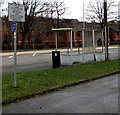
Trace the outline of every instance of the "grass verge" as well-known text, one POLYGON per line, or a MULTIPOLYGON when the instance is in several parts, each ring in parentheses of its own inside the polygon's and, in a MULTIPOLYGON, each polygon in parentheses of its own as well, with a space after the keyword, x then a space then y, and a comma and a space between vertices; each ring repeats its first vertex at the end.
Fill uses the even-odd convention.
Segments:
POLYGON ((61 69, 50 69, 41 71, 27 72, 18 73, 17 76, 17 86, 19 87, 15 88, 13 86, 13 74, 3 75, 2 80, 2 99, 3 101, 8 100, 15 98, 20 97, 31 94, 37 92, 49 89, 55 87, 60 86, 74 82, 78 81, 83 80, 94 77, 109 73, 114 72, 119 70, 118 62, 120 61, 120 57, 119 59, 117 59, 109 61, 95 62, 78 65, 71 66, 65 67, 61 69))

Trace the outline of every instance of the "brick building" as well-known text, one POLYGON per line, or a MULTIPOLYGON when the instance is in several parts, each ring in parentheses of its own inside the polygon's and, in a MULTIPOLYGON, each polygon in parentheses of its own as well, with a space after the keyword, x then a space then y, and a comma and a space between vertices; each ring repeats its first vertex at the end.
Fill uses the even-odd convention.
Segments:
MULTIPOLYGON (((28 45, 28 39, 26 36, 25 42, 27 47, 29 44, 30 48, 40 49, 49 48, 55 48, 55 43, 56 33, 53 31, 52 30, 53 27, 51 22, 45 20, 39 21, 39 19, 37 19, 32 31, 30 35, 30 41, 28 45)), ((83 23, 78 21, 77 19, 61 19, 62 24, 61 22, 60 28, 74 28, 73 35, 73 46, 75 47, 82 46, 82 25, 83 23)), ((3 49, 12 49, 13 47, 13 33, 11 30, 11 22, 9 22, 8 23, 7 18, 3 18, 2 37, 2 43, 3 49)), ((112 22, 109 22, 109 33, 110 43, 120 43, 120 31, 119 26, 120 22, 116 23, 114 21, 110 21, 112 22)), ((58 46, 59 47, 68 47, 69 45, 69 41, 70 33, 67 31, 59 31, 58 46)), ((99 30, 99 24, 97 23, 85 23, 86 27, 86 31, 91 31, 92 29, 99 30)), ((20 30, 18 28, 17 33, 17 45, 18 49, 21 48, 22 35, 20 30)))

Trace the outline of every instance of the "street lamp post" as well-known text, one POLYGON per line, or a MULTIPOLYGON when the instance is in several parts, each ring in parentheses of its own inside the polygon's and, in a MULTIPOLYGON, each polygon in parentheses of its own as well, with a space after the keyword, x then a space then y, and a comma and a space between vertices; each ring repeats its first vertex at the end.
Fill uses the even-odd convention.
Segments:
POLYGON ((108 38, 107 25, 107 0, 104 0, 104 20, 105 34, 105 59, 106 61, 109 60, 108 49, 108 38))
POLYGON ((83 24, 82 37, 82 46, 83 58, 83 63, 84 61, 84 53, 83 48, 84 50, 85 42, 84 44, 85 40, 84 41, 85 37, 85 22, 84 17, 85 19, 84 10, 84 0, 83 1, 83 24))

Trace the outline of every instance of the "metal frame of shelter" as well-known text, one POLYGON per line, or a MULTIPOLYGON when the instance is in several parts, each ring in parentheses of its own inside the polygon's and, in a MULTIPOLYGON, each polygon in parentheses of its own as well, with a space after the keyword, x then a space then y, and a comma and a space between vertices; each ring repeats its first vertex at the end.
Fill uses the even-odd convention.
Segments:
MULTIPOLYGON (((69 62, 72 62, 73 49, 72 36, 72 31, 76 29, 72 28, 53 28, 52 31, 70 31, 70 58, 71 56, 70 60, 72 60, 69 62)), ((56 34, 56 51, 58 46, 57 45, 58 45, 57 42, 57 32, 56 34)))
MULTIPOLYGON (((96 61, 95 48, 95 32, 97 32, 93 29, 94 30, 88 30, 90 31, 83 29, 85 30, 81 30, 82 32, 82 56, 83 56, 82 59, 84 63, 85 61, 85 56, 84 55, 86 55, 84 50, 85 46, 85 32, 91 32, 92 46, 91 44, 92 48, 92 52, 94 57, 94 61, 96 61)), ((72 36, 73 32, 72 34, 73 30, 76 31, 80 31, 80 29, 70 28, 53 28, 52 31, 65 31, 69 31, 70 33, 70 40, 69 38, 70 42, 70 47, 69 45, 70 49, 70 55, 67 56, 70 56, 70 65, 74 64, 73 63, 73 39, 72 37, 73 35, 72 36)), ((103 52, 103 31, 101 31, 101 35, 102 45, 102 54, 103 52)), ((58 46, 57 41, 57 32, 56 33, 56 52, 58 47, 57 44, 58 46)), ((80 56, 81 54, 79 54, 79 47, 78 50, 78 54, 76 55, 80 56)))

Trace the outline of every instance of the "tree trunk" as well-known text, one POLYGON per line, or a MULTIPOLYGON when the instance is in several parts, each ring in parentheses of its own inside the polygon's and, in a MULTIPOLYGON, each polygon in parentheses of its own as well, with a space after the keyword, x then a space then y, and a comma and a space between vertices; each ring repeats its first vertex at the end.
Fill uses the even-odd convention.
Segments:
POLYGON ((30 36, 28 34, 28 49, 32 48, 30 46, 30 36))
POLYGON ((25 41, 26 37, 26 33, 23 32, 22 35, 22 49, 25 49, 26 47, 25 41))

